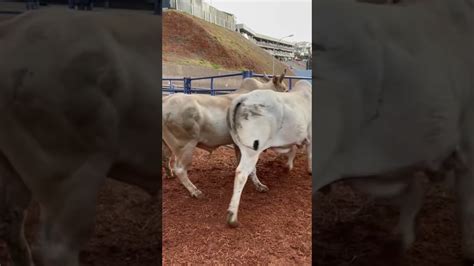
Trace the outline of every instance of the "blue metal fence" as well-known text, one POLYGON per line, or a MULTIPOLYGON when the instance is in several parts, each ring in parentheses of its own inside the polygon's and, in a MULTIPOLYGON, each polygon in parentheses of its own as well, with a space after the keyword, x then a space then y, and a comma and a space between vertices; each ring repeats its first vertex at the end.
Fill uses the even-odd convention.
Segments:
MULTIPOLYGON (((224 94, 229 93, 236 90, 236 88, 228 89, 216 88, 214 84, 215 79, 223 78, 236 77, 241 76, 244 80, 244 78, 255 77, 264 77, 264 74, 255 74, 251 71, 246 70, 241 72, 234 73, 221 75, 208 76, 198 77, 190 78, 192 77, 175 78, 171 78, 163 77, 162 81, 168 83, 163 85, 162 91, 172 94, 180 92, 188 94, 194 93, 209 94, 213 95, 224 94), (192 86, 192 82, 197 80, 210 80, 210 88, 194 87, 192 86), (178 85, 175 83, 180 83, 178 85)), ((311 77, 295 76, 285 76, 285 79, 288 80, 288 89, 291 90, 292 88, 292 80, 310 80, 311 83, 311 77)), ((271 75, 266 75, 270 78, 274 77, 271 75)))

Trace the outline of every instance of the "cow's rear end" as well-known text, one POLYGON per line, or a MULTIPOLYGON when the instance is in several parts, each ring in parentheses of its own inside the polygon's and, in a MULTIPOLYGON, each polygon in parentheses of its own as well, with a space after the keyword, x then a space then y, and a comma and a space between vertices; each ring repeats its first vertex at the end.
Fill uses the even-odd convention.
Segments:
POLYGON ((292 92, 286 93, 258 90, 241 96, 234 99, 228 111, 228 120, 231 136, 241 152, 241 159, 236 171, 233 195, 229 206, 227 223, 232 227, 238 226, 237 217, 238 208, 242 191, 249 175, 256 173, 256 165, 261 153, 268 148, 278 148, 275 150, 287 151, 292 149, 296 145, 306 145, 308 154, 308 169, 311 173, 311 98, 311 87, 304 83, 299 83, 292 92))

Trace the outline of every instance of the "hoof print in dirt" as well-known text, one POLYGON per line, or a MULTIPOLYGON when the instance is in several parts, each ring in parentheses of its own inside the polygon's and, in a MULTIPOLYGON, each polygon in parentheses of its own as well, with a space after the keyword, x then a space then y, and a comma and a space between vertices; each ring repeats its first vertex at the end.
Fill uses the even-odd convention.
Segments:
POLYGON ((234 228, 238 227, 239 225, 238 221, 237 220, 236 218, 235 220, 233 219, 234 215, 233 212, 229 211, 228 210, 227 219, 227 223, 229 227, 234 228))

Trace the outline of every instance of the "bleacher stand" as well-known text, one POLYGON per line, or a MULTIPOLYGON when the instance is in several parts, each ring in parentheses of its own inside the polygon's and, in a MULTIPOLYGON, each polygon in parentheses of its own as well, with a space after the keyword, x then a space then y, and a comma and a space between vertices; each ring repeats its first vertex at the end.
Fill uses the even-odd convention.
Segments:
POLYGON ((27 10, 34 9, 38 9, 39 7, 39 0, 26 0, 26 8, 27 10))
MULTIPOLYGON (((38 9, 40 5, 56 4, 61 5, 67 4, 68 8, 76 10, 92 10, 94 6, 99 7, 99 11, 102 8, 108 9, 109 8, 125 8, 140 9, 153 8, 153 14, 158 15, 162 14, 163 0, 139 0, 131 1, 123 0, 119 1, 109 0, 66 0, 50 0, 48 4, 45 0, 25 0, 26 5, 26 9, 38 9)), ((22 2, 21 0, 16 2, 22 2)))
POLYGON ((92 0, 80 0, 78 5, 78 9, 81 10, 92 10, 92 0))
POLYGON ((69 8, 73 9, 84 10, 92 10, 93 8, 93 1, 91 0, 68 0, 68 4, 69 8))
POLYGON ((154 3, 154 14, 159 15, 161 15, 162 9, 162 0, 155 0, 154 3))

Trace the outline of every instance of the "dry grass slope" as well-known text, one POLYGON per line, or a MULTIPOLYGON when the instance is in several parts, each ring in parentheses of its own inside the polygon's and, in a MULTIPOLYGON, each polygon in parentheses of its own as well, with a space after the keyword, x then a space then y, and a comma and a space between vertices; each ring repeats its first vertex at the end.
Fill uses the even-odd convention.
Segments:
MULTIPOLYGON (((172 62, 180 64, 187 64, 208 66, 216 69, 235 70, 241 70, 248 69, 260 73, 264 72, 268 73, 272 73, 272 57, 265 51, 246 39, 241 37, 239 33, 231 31, 221 27, 184 13, 172 10, 164 12, 163 18, 163 60, 166 62, 172 62)), ((275 61, 275 73, 281 73, 286 66, 280 62, 275 61)), ((290 70, 287 75, 294 75, 290 70)))

